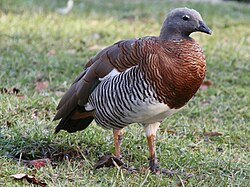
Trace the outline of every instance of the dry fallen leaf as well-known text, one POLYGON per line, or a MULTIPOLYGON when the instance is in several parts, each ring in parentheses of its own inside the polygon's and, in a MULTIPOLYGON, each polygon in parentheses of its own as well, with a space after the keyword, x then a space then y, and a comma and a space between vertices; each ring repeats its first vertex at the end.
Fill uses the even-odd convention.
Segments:
POLYGON ((35 86, 36 84, 35 88, 37 91, 41 91, 47 88, 49 84, 49 82, 47 81, 39 81, 41 82, 36 82, 35 86))
POLYGON ((42 167, 44 167, 49 163, 51 163, 51 160, 47 159, 37 159, 35 160, 29 161, 28 164, 29 166, 33 166, 34 168, 38 169, 42 167))
POLYGON ((10 176, 17 180, 19 180, 26 179, 29 183, 36 184, 43 187, 46 187, 47 184, 42 182, 37 181, 35 177, 33 176, 32 176, 25 174, 22 173, 13 175, 10 176))
POLYGON ((104 167, 108 167, 115 166, 117 166, 115 165, 120 166, 124 164, 119 158, 112 155, 104 155, 104 156, 100 158, 96 164, 94 166, 95 170, 96 169, 104 167))
POLYGON ((21 173, 17 174, 11 175, 11 177, 15 177, 14 178, 19 180, 25 178, 25 177, 34 178, 33 176, 30 176, 26 174, 21 173))
POLYGON ((212 81, 210 80, 204 80, 200 87, 200 90, 204 91, 208 89, 212 84, 212 81))
POLYGON ((223 135, 223 133, 217 132, 205 132, 204 135, 207 136, 219 136, 223 135))

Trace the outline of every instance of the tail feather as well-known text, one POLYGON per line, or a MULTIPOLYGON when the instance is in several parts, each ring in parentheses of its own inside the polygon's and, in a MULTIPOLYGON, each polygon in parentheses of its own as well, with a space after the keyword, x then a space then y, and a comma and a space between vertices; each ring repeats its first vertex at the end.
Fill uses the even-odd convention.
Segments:
POLYGON ((94 117, 93 118, 94 111, 86 111, 84 107, 77 106, 70 114, 65 117, 62 118, 59 123, 55 129, 55 133, 57 133, 61 130, 64 130, 70 133, 83 130, 89 126, 92 121, 93 121, 94 117))
POLYGON ((92 121, 93 121, 94 117, 90 116, 82 119, 83 118, 77 119, 73 119, 69 116, 66 117, 61 119, 61 120, 57 126, 55 130, 55 133, 57 133, 61 130, 65 130, 70 133, 83 130, 89 126, 92 121))

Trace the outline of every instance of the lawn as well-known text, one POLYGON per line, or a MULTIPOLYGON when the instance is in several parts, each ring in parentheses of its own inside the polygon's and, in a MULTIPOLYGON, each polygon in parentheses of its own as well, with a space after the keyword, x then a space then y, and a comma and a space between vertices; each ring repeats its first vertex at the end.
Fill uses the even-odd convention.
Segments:
POLYGON ((21 173, 32 175, 38 180, 45 183, 49 186, 246 186, 250 186, 250 92, 250 4, 242 4, 231 2, 217 2, 213 3, 193 1, 141 0, 131 1, 115 0, 111 1, 93 0, 75 0, 75 5, 70 13, 66 15, 62 15, 56 12, 56 8, 64 6, 67 1, 57 0, 0 0, 0 7, 0 186, 30 186, 26 180, 15 181, 11 175, 21 173), (172 177, 165 175, 154 175, 147 170, 148 162, 148 152, 146 140, 143 128, 135 124, 126 128, 122 149, 125 162, 139 171, 133 172, 118 168, 102 168, 94 171, 93 166, 100 157, 114 151, 112 133, 93 124, 84 131, 71 134, 62 131, 56 136, 53 132, 58 122, 51 122, 56 112, 56 106, 63 94, 69 87, 74 79, 82 70, 87 60, 104 47, 122 39, 152 35, 158 35, 162 23, 167 12, 173 8, 186 6, 198 10, 207 24, 214 31, 212 36, 199 33, 192 34, 193 38, 201 44, 207 59, 207 68, 206 79, 213 84, 206 89, 201 89, 182 111, 166 119, 158 132, 157 151, 161 167, 179 171, 172 177), (48 161, 44 167, 37 168, 29 162, 37 159, 47 159, 48 161))

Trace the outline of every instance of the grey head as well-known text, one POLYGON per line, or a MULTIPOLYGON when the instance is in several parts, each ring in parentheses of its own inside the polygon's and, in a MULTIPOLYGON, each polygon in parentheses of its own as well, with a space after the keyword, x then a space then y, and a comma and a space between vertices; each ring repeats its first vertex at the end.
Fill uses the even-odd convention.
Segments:
POLYGON ((196 10, 187 8, 176 8, 170 12, 165 20, 161 29, 160 36, 161 39, 170 40, 179 40, 185 38, 189 38, 189 35, 193 32, 202 32, 207 34, 211 34, 212 32, 210 28, 206 25, 201 16, 196 10))

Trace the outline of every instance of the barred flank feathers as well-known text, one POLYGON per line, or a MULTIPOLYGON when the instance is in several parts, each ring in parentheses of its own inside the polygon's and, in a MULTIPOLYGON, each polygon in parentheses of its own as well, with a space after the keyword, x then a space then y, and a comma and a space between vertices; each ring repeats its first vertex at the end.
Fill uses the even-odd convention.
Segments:
POLYGON ((109 78, 101 83, 91 95, 89 99, 89 104, 93 106, 96 110, 95 114, 95 118, 96 122, 106 128, 122 128, 133 122, 132 114, 136 113, 139 108, 144 104, 157 102, 156 94, 153 89, 148 82, 144 80, 144 75, 139 68, 136 66, 127 71, 122 73, 114 77, 109 78))

